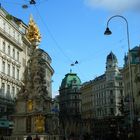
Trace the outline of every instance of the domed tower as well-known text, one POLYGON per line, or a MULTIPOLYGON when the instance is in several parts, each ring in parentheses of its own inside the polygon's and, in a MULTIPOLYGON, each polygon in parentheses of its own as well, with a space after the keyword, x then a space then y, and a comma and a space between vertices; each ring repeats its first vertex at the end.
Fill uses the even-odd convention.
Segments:
POLYGON ((108 98, 107 96, 109 103, 109 109, 108 109, 110 113, 110 115, 116 115, 114 116, 118 115, 117 116, 122 114, 122 107, 121 109, 122 104, 121 102, 123 99, 123 91, 122 76, 121 69, 118 68, 118 62, 116 56, 112 53, 114 52, 109 52, 111 53, 107 56, 106 67, 106 71, 105 73, 106 77, 107 93, 106 91, 108 98))
POLYGON ((63 132, 61 132, 67 136, 69 136, 71 134, 79 135, 80 133, 81 114, 81 92, 80 94, 81 81, 77 74, 71 72, 71 73, 66 74, 63 80, 62 81, 59 91, 60 95, 60 124, 62 128, 63 132))
POLYGON ((114 67, 115 69, 118 68, 118 62, 116 56, 112 53, 114 52, 109 52, 111 53, 107 56, 106 65, 106 70, 112 70, 113 69, 114 71, 114 67))
POLYGON ((110 80, 114 80, 114 77, 119 73, 118 66, 118 62, 116 56, 112 53, 114 52, 109 52, 111 53, 107 56, 106 63, 106 77, 107 81, 110 80))

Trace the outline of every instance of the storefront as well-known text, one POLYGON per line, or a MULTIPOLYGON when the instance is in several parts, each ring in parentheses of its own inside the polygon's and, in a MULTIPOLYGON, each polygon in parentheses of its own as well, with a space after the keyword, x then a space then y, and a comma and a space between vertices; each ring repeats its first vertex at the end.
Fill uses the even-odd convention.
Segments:
POLYGON ((13 127, 13 122, 5 119, 0 119, 0 135, 7 136, 11 135, 11 134, 13 127))

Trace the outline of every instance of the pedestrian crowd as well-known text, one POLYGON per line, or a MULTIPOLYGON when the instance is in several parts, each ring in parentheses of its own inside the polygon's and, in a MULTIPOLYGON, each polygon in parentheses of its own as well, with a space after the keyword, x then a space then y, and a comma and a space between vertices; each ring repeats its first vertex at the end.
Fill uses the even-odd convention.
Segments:
POLYGON ((25 139, 27 140, 40 140, 39 136, 36 134, 36 137, 33 139, 32 139, 31 135, 27 135, 29 136, 25 139))

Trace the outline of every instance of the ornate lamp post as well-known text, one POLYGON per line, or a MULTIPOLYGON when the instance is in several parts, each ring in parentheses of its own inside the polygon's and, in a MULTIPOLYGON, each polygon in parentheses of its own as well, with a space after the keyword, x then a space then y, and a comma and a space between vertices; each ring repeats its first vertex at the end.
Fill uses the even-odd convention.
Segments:
POLYGON ((130 106, 130 120, 131 130, 133 130, 133 126, 134 116, 134 110, 133 97, 133 93, 132 78, 131 64, 130 51, 130 46, 129 31, 128 22, 126 18, 120 15, 117 15, 110 17, 108 21, 107 20, 107 25, 106 29, 104 33, 106 35, 111 35, 112 33, 110 29, 109 28, 109 22, 114 18, 121 18, 125 21, 126 25, 127 32, 126 33, 127 37, 128 49, 128 66, 129 74, 130 88, 129 96, 130 106))

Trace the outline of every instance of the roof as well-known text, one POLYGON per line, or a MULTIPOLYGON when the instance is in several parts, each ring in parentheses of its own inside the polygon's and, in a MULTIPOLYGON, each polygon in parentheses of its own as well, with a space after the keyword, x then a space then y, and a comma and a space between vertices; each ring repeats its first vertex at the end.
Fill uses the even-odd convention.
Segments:
POLYGON ((25 26, 27 27, 27 24, 22 21, 22 20, 10 14, 0 5, 0 8, 3 12, 7 19, 11 20, 18 25, 20 24, 18 23, 21 23, 25 26))
MULTIPOLYGON (((130 50, 131 58, 131 64, 139 64, 140 62, 139 55, 140 57, 140 45, 138 46, 136 46, 130 50)), ((128 65, 128 55, 125 55, 124 58, 124 62, 125 62, 124 66, 128 65)))
POLYGON ((70 87, 75 86, 80 86, 81 85, 81 81, 79 77, 78 77, 76 73, 68 73, 68 75, 67 73, 62 81, 60 89, 61 87, 61 89, 70 87))
POLYGON ((52 61, 51 57, 50 56, 47 52, 40 48, 36 49, 45 54, 46 54, 50 62, 52 61))
POLYGON ((117 59, 113 52, 111 51, 109 55, 107 57, 107 62, 108 60, 115 61, 113 60, 117 61, 117 59))
POLYGON ((140 51, 140 46, 135 46, 134 48, 129 51, 140 51))

